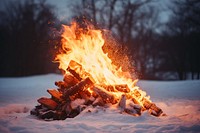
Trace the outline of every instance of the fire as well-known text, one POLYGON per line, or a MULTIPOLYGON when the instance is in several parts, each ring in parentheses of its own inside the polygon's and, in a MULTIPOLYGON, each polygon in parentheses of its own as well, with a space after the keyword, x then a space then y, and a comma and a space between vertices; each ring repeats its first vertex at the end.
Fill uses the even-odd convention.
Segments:
MULTIPOLYGON (((145 92, 141 90, 135 85, 137 81, 138 80, 133 80, 125 75, 121 68, 119 68, 115 65, 113 64, 111 59, 108 57, 108 53, 105 53, 102 48, 103 47, 105 42, 102 35, 102 31, 100 30, 95 30, 95 29, 88 26, 87 29, 81 29, 77 23, 73 22, 71 26, 63 25, 64 30, 62 34, 62 52, 56 56, 56 61, 60 62, 59 63, 59 68, 63 70, 67 73, 69 72, 65 70, 69 67, 76 71, 80 76, 80 77, 84 79, 87 77, 91 78, 96 85, 117 85, 121 84, 123 85, 127 85, 130 90, 129 94, 128 92, 128 97, 133 98, 142 106, 143 106, 143 102, 144 98, 149 101, 149 97, 146 96, 146 92, 145 92)), ((115 92, 114 91, 115 97, 119 99, 122 94, 122 92, 118 91, 120 92, 115 92)), ((88 88, 88 92, 92 92, 92 89, 88 88)))

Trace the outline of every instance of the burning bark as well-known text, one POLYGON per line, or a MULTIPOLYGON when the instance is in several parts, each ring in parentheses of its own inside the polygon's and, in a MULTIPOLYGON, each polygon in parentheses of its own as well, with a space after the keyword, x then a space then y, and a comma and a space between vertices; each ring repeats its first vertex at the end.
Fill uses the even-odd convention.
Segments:
POLYGON ((63 93, 64 95, 63 96, 64 98, 68 98, 68 97, 73 95, 79 92, 80 91, 82 91, 88 87, 90 87, 94 84, 93 83, 90 79, 90 78, 87 77, 87 78, 79 82, 79 83, 68 89, 65 89, 63 93))
POLYGON ((106 103, 110 103, 115 104, 117 101, 114 95, 115 94, 111 94, 113 93, 107 91, 101 87, 96 87, 96 85, 93 89, 94 92, 101 97, 102 100, 106 103))
POLYGON ((121 91, 119 92, 129 93, 130 91, 130 89, 129 89, 127 84, 122 84, 118 85, 98 85, 106 89, 107 91, 116 92, 121 91))

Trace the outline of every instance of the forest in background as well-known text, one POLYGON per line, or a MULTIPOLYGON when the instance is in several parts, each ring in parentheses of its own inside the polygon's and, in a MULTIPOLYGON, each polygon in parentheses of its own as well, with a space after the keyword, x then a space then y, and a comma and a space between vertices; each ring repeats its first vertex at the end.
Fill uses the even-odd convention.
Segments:
POLYGON ((112 31, 113 36, 117 39, 122 49, 128 49, 128 53, 134 60, 133 64, 140 79, 161 80, 175 80, 196 79, 200 79, 200 1, 196 0, 172 0, 172 5, 168 10, 172 12, 167 23, 161 23, 159 16, 159 12, 155 7, 155 1, 151 0, 82 0, 78 3, 73 3, 70 7, 70 18, 64 22, 60 21, 54 12, 55 7, 44 0, 29 0, 24 2, 20 1, 7 3, 5 5, 5 10, 0 10, 0 60, 1 58, 0 73, 0 77, 17 76, 24 76, 48 73, 58 73, 58 64, 52 62, 57 52, 60 45, 60 38, 58 34, 61 28, 61 24, 70 24, 69 20, 76 19, 77 21, 88 20, 97 28, 104 28, 112 31))

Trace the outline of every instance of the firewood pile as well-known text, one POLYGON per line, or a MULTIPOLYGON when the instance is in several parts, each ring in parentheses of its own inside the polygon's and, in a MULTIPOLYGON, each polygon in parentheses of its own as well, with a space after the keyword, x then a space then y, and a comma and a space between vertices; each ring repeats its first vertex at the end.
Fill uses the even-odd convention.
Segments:
POLYGON ((67 118, 73 118, 80 114, 83 110, 90 106, 94 107, 99 106, 107 107, 111 105, 117 105, 121 113, 126 113, 135 116, 141 116, 142 112, 148 110, 151 115, 155 116, 159 116, 164 112, 153 103, 148 100, 144 97, 142 100, 142 106, 137 99, 141 96, 140 92, 136 89, 132 92, 126 84, 112 85, 96 84, 89 73, 85 72, 82 68, 78 70, 80 70, 85 73, 87 77, 83 79, 77 72, 78 69, 73 69, 69 66, 72 64, 81 67, 81 65, 74 61, 71 61, 68 67, 67 70, 68 73, 64 75, 63 81, 58 81, 54 84, 59 88, 55 89, 48 89, 47 91, 51 96, 52 98, 42 97, 37 100, 39 104, 32 109, 30 113, 42 119, 49 120, 49 119, 56 120, 63 120, 67 118))

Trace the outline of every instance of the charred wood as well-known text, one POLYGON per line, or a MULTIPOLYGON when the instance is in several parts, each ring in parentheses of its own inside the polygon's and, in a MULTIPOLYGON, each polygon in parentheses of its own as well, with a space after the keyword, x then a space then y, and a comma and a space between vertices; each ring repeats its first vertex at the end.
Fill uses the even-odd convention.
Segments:
POLYGON ((56 80, 55 85, 59 87, 60 91, 61 91, 67 88, 68 87, 66 83, 62 81, 57 81, 56 80))
POLYGON ((72 69, 68 66, 67 71, 69 71, 77 80, 81 81, 82 79, 78 73, 74 70, 72 69))
POLYGON ((54 89, 48 89, 47 92, 51 95, 53 100, 58 101, 62 101, 63 100, 62 97, 62 93, 61 93, 54 89))
POLYGON ((69 87, 76 85, 79 81, 77 78, 70 74, 65 74, 63 80, 67 85, 69 87))
POLYGON ((69 98, 68 97, 77 93, 80 91, 82 91, 86 88, 88 88, 92 86, 93 84, 93 83, 88 76, 87 78, 81 81, 77 84, 68 89, 65 89, 63 93, 63 97, 65 98, 69 98))
MULTIPOLYGON (((143 100, 143 104, 146 109, 155 111, 153 114, 151 113, 152 115, 154 115, 154 116, 160 116, 164 112, 162 111, 163 110, 156 106, 156 104, 150 102, 151 102, 144 98, 143 100)), ((151 111, 152 112, 152 111, 151 111)))
POLYGON ((87 72, 85 70, 82 66, 82 65, 73 60, 71 60, 67 69, 70 73, 80 81, 83 79, 81 78, 88 77, 94 82, 94 80, 91 75, 87 72), (81 73, 82 76, 78 75, 81 73))
POLYGON ((126 84, 122 84, 118 85, 98 85, 100 86, 107 90, 107 91, 116 92, 121 91, 119 92, 129 93, 130 91, 130 90, 126 84))
POLYGON ((119 85, 115 85, 114 87, 116 87, 114 88, 121 92, 129 93, 130 91, 130 90, 127 84, 123 84, 119 85))
POLYGON ((97 87, 96 85, 93 89, 93 91, 101 97, 104 102, 109 103, 109 102, 113 104, 117 103, 117 100, 116 100, 114 95, 110 92, 109 92, 103 88, 99 86, 97 87))

